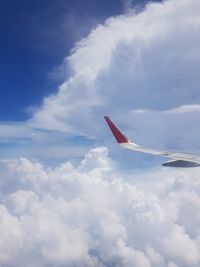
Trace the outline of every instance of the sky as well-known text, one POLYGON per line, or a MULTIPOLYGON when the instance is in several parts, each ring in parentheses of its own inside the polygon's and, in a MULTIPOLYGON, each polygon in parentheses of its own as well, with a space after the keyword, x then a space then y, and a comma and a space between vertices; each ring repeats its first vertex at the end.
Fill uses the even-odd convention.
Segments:
MULTIPOLYGON (((68 55, 76 42, 89 34, 90 30, 98 24, 104 22, 108 17, 122 14, 126 7, 123 1, 119 0, 103 1, 97 0, 93 1, 89 0, 77 1, 67 0, 49 1, 45 0, 41 1, 29 1, 22 0, 18 1, 1 1, 1 8, 1 74, 2 72, 1 81, 2 95, 0 105, 1 121, 14 120, 22 120, 28 118, 26 107, 33 105, 39 105, 44 97, 57 90, 57 86, 64 77, 59 77, 51 76, 51 72, 62 64, 63 58, 68 55), (10 96, 13 96, 12 106, 10 96)), ((137 0, 134 4, 136 6, 137 0)))
MULTIPOLYGON (((0 84, 2 95, 0 101, 0 112, 1 130, 0 137, 1 157, 11 158, 22 156, 41 161, 46 164, 53 164, 73 156, 73 160, 80 159, 88 149, 95 145, 104 143, 105 139, 100 138, 93 133, 86 133, 82 131, 91 120, 87 119, 87 122, 76 131, 64 130, 60 128, 56 128, 45 121, 44 125, 49 125, 48 129, 36 122, 37 125, 31 125, 34 116, 40 108, 42 109, 44 99, 57 94, 59 90, 59 86, 65 83, 72 73, 72 68, 67 61, 71 54, 73 59, 73 50, 78 42, 90 35, 90 32, 105 22, 108 18, 131 13, 131 8, 134 7, 134 12, 140 12, 148 1, 124 1, 120 0, 110 1, 93 1, 89 0, 79 1, 24 1, 15 2, 3 1, 1 5, 1 22, 2 32, 0 45, 1 47, 1 70, 2 76, 0 80, 0 84)), ((102 121, 103 111, 102 116, 98 116, 95 120, 102 126, 102 121)), ((94 120, 90 122, 93 126, 94 120)))
POLYGON ((1 19, 0 54, 1 52, 0 143, 0 265, 4 267, 12 266, 45 267, 63 266, 110 267, 195 267, 200 265, 200 195, 199 168, 178 169, 162 167, 164 159, 123 150, 116 143, 103 119, 103 115, 109 115, 131 140, 139 144, 155 148, 189 152, 198 154, 200 150, 200 95, 199 84, 200 54, 199 50, 200 36, 200 0, 133 1, 129 0, 90 0, 22 1, 2 1, 0 11, 1 19))
POLYGON ((61 0, 57 1, 27 1, 22 0, 18 1, 2 1, 1 6, 1 71, 2 75, 1 80, 2 95, 0 104, 1 110, 1 120, 5 121, 10 120, 21 120, 29 117, 25 109, 31 105, 39 105, 43 97, 55 91, 60 79, 50 79, 50 73, 62 63, 64 57, 69 53, 75 42, 89 33, 90 29, 98 23, 102 22, 108 17, 112 15, 119 15, 122 10, 122 3, 119 1, 65 1, 61 0), (10 96, 14 96, 12 101, 12 105, 10 105, 10 96))

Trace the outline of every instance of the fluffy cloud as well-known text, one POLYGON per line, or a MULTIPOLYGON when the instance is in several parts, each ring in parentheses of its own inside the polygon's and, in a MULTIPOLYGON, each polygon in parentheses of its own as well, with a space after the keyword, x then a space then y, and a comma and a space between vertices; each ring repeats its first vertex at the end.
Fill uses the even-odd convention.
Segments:
POLYGON ((10 266, 87 266, 104 267, 108 266, 137 267, 151 267, 200 266, 200 229, 199 225, 200 215, 200 191, 199 172, 198 168, 192 170, 158 169, 143 173, 131 173, 120 174, 116 171, 105 147, 99 147, 89 151, 79 165, 75 166, 70 162, 66 162, 55 168, 46 168, 38 163, 31 162, 24 158, 16 160, 7 160, 1 161, 1 191, 0 220, 0 265, 5 267, 10 266))

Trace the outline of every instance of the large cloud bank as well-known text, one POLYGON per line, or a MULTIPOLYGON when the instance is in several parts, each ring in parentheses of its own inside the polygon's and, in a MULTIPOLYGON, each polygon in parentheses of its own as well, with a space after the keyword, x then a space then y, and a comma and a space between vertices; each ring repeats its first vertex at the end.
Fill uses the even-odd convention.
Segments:
POLYGON ((200 265, 200 188, 199 169, 181 171, 179 170, 159 169, 145 174, 137 173, 122 175, 117 173, 105 147, 99 147, 88 152, 78 166, 74 166, 69 162, 64 163, 60 166, 55 168, 46 168, 38 163, 31 162, 25 159, 1 161, 1 168, 0 240, 0 265, 5 267, 12 266, 42 267, 47 266, 65 266, 124 267, 194 267, 200 265))
POLYGON ((70 56, 66 58, 66 63, 71 70, 71 76, 61 85, 57 94, 45 98, 41 107, 33 115, 29 125, 43 128, 54 129, 91 135, 98 134, 100 127, 100 117, 106 113, 118 116, 123 113, 131 119, 130 111, 141 109, 159 111, 168 110, 187 105, 191 106, 200 102, 199 84, 200 78, 198 70, 200 66, 200 54, 199 50, 200 36, 200 21, 199 17, 200 5, 199 0, 169 0, 162 3, 152 3, 146 6, 143 12, 138 14, 133 11, 128 15, 110 18, 102 25, 97 26, 86 38, 77 43, 70 56))

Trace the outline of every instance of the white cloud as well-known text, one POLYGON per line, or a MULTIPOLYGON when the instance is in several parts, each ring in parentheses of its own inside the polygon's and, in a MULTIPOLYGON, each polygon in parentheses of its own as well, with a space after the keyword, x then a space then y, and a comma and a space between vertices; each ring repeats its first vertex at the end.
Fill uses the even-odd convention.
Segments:
POLYGON ((163 147, 170 149, 181 150, 195 153, 199 153, 200 144, 198 136, 200 131, 199 124, 199 120, 200 112, 199 105, 186 105, 173 109, 161 111, 149 110, 133 110, 128 113, 125 119, 123 116, 118 116, 120 123, 128 128, 127 133, 130 137, 135 138, 135 142, 152 147, 163 147), (129 122, 133 122, 131 126, 129 122))
POLYGON ((69 162, 64 163, 54 168, 46 168, 40 164, 31 162, 26 159, 18 159, 1 162, 1 196, 0 219, 0 242, 1 246, 0 261, 1 266, 87 266, 158 267, 170 267, 174 266, 189 267, 199 266, 200 262, 200 229, 199 225, 200 211, 200 194, 199 169, 181 170, 163 168, 142 173, 137 172, 120 174, 114 169, 113 164, 107 153, 107 148, 99 147, 88 152, 82 162, 76 167, 69 162))
POLYGON ((198 103, 200 99, 198 87, 199 83, 199 77, 198 72, 200 55, 198 50, 200 24, 199 15, 200 5, 198 0, 183 0, 179 1, 172 0, 162 3, 150 3, 144 11, 138 14, 133 13, 108 19, 104 25, 99 25, 84 39, 77 44, 72 53, 66 60, 73 73, 70 79, 61 85, 56 95, 45 98, 43 104, 39 110, 33 114, 30 124, 49 129, 57 129, 93 135, 100 130, 99 116, 106 112, 113 113, 117 116, 122 111, 125 115, 129 110, 141 108, 158 110, 162 109, 173 109, 183 105, 190 105, 198 103))

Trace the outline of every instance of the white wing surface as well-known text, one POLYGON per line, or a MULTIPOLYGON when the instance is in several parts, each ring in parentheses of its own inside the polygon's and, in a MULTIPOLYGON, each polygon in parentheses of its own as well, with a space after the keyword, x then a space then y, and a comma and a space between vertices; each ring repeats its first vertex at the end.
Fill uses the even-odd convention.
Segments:
POLYGON ((162 164, 163 166, 176 167, 195 167, 200 166, 200 155, 195 155, 184 153, 175 152, 169 151, 156 150, 138 145, 134 143, 125 136, 110 119, 107 115, 104 117, 107 123, 115 138, 121 147, 131 150, 141 152, 148 154, 152 154, 153 155, 166 157, 171 159, 173 160, 162 164))

